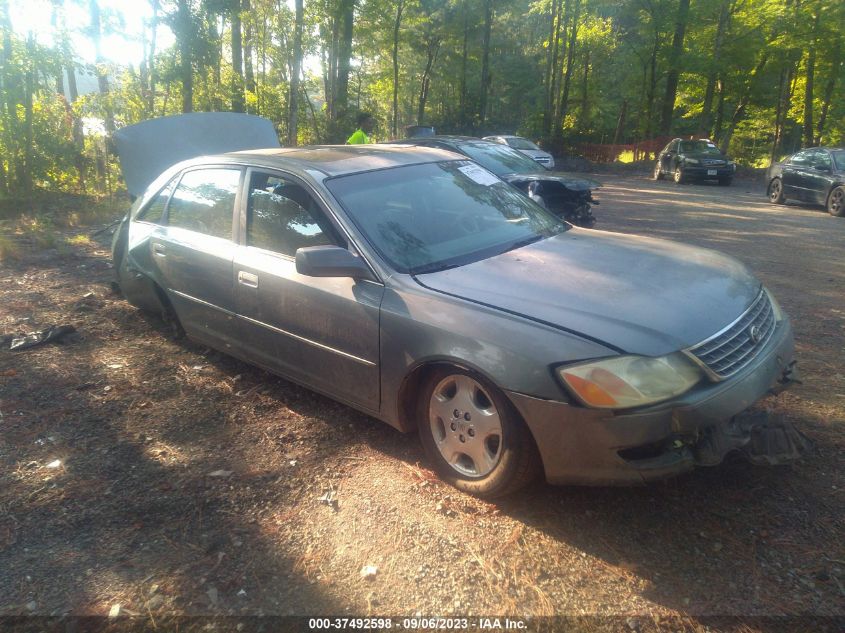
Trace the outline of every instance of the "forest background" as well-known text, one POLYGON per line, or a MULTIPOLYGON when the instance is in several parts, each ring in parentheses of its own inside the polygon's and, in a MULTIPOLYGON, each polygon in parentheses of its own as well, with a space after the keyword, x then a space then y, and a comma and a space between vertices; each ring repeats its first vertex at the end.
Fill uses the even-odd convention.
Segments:
POLYGON ((434 125, 439 133, 474 134, 517 133, 540 141, 558 155, 584 155, 609 160, 644 158, 669 136, 708 136, 745 166, 762 167, 802 147, 845 142, 845 52, 843 48, 844 1, 835 0, 319 0, 139 0, 138 4, 108 0, 0 0, 0 198, 20 199, 41 190, 77 193, 111 193, 122 188, 110 141, 114 129, 150 118, 195 111, 243 111, 272 119, 284 145, 343 142, 353 129, 355 115, 364 109, 377 116, 377 140, 402 138, 407 124, 434 125))

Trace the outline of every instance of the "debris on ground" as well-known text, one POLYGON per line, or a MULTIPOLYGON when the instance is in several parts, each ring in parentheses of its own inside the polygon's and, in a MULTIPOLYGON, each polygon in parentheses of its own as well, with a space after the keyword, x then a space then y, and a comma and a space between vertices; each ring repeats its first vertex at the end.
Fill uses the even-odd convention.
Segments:
POLYGON ((16 335, 10 334, 0 335, 0 347, 4 347, 8 344, 8 349, 12 351, 20 351, 26 349, 33 348, 51 342, 58 342, 68 335, 75 332, 76 328, 71 325, 63 325, 59 326, 51 326, 40 331, 32 332, 25 335, 16 335))
POLYGON ((360 575, 361 579, 366 580, 375 580, 378 571, 376 566, 370 565, 366 565, 360 570, 360 575))
POLYGON ((339 503, 334 489, 330 489, 325 491, 323 495, 318 498, 318 502, 330 506, 333 510, 338 511, 339 509, 339 503))

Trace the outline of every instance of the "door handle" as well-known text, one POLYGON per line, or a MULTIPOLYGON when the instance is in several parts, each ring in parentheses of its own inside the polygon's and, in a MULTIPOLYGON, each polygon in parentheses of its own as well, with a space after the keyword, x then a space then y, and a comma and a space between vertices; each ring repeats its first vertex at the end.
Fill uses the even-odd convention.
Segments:
POLYGON ((244 271, 238 271, 238 282, 242 285, 252 288, 258 288, 258 275, 244 271))
POLYGON ((159 257, 166 257, 166 249, 164 245, 160 243, 154 242, 152 246, 153 254, 159 257))

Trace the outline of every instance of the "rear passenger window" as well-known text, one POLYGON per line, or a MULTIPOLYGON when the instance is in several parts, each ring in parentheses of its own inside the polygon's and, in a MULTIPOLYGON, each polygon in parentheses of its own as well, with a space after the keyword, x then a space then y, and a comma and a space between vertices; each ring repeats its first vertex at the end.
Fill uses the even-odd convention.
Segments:
POLYGON ((228 239, 232 239, 232 223, 235 198, 240 180, 240 170, 236 169, 213 168, 189 171, 184 174, 170 201, 168 208, 168 222, 170 226, 182 228, 212 236, 228 239))
POLYGON ((148 222, 161 225, 164 212, 167 202, 171 195, 175 187, 176 179, 170 181, 148 205, 138 213, 136 220, 148 222))
POLYGON ((812 152, 810 151, 803 151, 794 155, 789 162, 793 165, 800 166, 810 166, 812 161, 811 162, 812 152))
POLYGON ((257 173, 253 173, 251 178, 247 222, 247 245, 253 246, 291 257, 295 256, 296 250, 302 247, 337 244, 334 230, 319 207, 309 193, 300 185, 275 175, 257 173))

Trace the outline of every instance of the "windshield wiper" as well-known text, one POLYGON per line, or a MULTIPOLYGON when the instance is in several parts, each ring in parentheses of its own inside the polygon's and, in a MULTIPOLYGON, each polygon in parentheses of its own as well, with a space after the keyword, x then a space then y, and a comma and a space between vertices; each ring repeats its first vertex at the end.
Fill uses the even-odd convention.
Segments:
POLYGON ((518 241, 510 245, 504 252, 508 252, 529 245, 547 237, 541 234, 537 234, 528 238, 518 241))
POLYGON ((415 275, 442 271, 458 267, 463 264, 452 263, 450 264, 445 264, 441 262, 434 262, 409 269, 410 275, 415 275))

